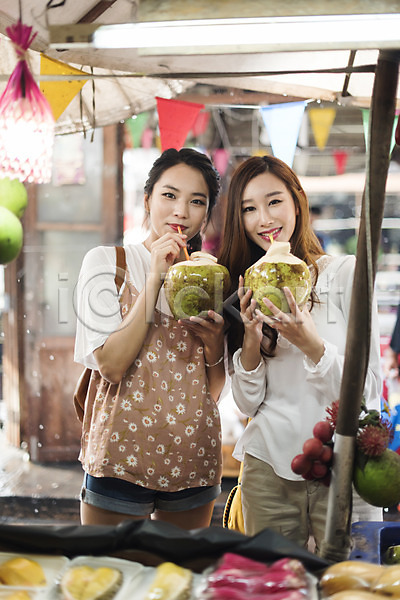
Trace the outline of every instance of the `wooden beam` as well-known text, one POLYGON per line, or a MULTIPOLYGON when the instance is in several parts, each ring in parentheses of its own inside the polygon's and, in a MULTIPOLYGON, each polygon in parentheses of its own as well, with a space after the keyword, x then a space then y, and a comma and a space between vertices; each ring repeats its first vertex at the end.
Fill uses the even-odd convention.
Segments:
POLYGON ((116 2, 116 0, 101 0, 76 22, 78 23, 92 23, 98 18, 116 2))
POLYGON ((265 2, 265 0, 222 0, 216 1, 186 0, 147 0, 140 2, 138 9, 138 21, 156 21, 202 19, 240 18, 263 17, 353 14, 400 13, 400 1, 376 0, 372 2, 365 2, 365 0, 357 0, 350 2, 346 0, 337 0, 333 3, 319 0, 272 0, 265 2))
MULTIPOLYGON (((268 93, 248 92, 233 88, 225 89, 220 93, 210 93, 202 94, 201 92, 191 91, 186 92, 179 95, 179 99, 189 102, 200 103, 207 105, 255 105, 262 106, 282 102, 282 95, 268 93)), ((297 101, 303 99, 295 96, 285 96, 285 102, 297 101)))

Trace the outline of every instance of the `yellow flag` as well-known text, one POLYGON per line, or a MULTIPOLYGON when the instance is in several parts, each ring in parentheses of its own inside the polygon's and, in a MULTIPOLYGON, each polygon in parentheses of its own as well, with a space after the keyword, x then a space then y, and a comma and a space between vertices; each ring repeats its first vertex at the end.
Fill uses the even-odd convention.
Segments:
POLYGON ((313 108, 308 110, 308 113, 316 144, 320 150, 324 149, 326 145, 332 125, 334 121, 336 113, 336 108, 322 108, 313 108))
POLYGON ((262 149, 258 149, 252 150, 252 151, 251 155, 254 156, 261 157, 266 155, 269 154, 266 150, 261 148, 262 149))
MULTIPOLYGON (((56 121, 88 80, 63 80, 61 81, 44 81, 40 82, 40 89, 50 104, 53 114, 56 121)), ((82 71, 74 68, 67 64, 48 57, 42 54, 40 64, 40 75, 79 75, 86 74, 82 71)))

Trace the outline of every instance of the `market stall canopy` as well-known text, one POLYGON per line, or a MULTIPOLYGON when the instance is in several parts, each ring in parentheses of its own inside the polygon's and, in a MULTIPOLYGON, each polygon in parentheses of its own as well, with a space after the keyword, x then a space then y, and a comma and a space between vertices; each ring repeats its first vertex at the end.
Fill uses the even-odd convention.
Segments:
MULTIPOLYGON (((374 3, 337 1, 334 7, 329 3, 312 0, 305 2, 300 0, 261 2, 255 0, 199 3, 191 0, 147 0, 139 3, 132 0, 23 0, 2 0, 0 8, 0 33, 5 35, 7 26, 18 21, 21 10, 23 24, 31 25, 38 34, 29 51, 32 71, 38 79, 40 72, 40 53, 85 72, 88 80, 82 88, 82 97, 76 96, 57 120, 57 133, 65 133, 117 122, 156 106, 155 97, 173 98, 187 91, 197 83, 236 90, 247 90, 264 93, 264 104, 283 102, 289 99, 319 100, 369 107, 379 48, 400 48, 400 40, 386 35, 391 21, 397 33, 396 19, 400 19, 400 1, 379 1, 374 3), (262 19, 266 31, 265 42, 246 47, 240 34, 235 45, 217 47, 215 37, 209 38, 210 47, 187 47, 160 50, 136 48, 134 33, 130 48, 102 48, 93 46, 93 30, 102 25, 177 21, 187 26, 189 19, 201 20, 211 18, 223 22, 240 18, 243 24, 262 19), (337 40, 313 43, 305 30, 305 24, 318 15, 322 17, 321 23, 330 26, 337 40), (349 16, 350 11, 364 16, 366 28, 372 18, 376 35, 373 42, 369 34, 359 35, 363 28, 358 20, 346 25, 354 34, 354 39, 339 35, 343 26, 338 17, 349 16), (293 37, 274 41, 267 33, 284 26, 289 21, 293 31, 299 32, 296 43, 293 37), (381 31, 386 30, 385 36, 379 37, 381 31)), ((15 64, 15 55, 9 41, 3 37, 0 41, 0 70, 3 88, 15 64)), ((86 81, 78 73, 48 75, 41 78, 66 83, 72 79, 86 81)))

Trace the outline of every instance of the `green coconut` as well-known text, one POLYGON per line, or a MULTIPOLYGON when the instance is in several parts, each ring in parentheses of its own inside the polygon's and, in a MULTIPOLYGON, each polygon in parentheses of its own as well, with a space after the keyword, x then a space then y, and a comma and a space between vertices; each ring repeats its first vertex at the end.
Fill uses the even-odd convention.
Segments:
POLYGON ((355 489, 361 498, 371 505, 381 507, 390 507, 400 503, 400 455, 390 449, 386 449, 380 456, 372 457, 367 456, 361 452, 357 450, 353 476, 353 481, 355 489))
POLYGON ((222 265, 217 264, 217 260, 213 255, 203 252, 195 252, 190 255, 190 260, 183 261, 172 265, 168 270, 164 282, 165 295, 172 313, 175 319, 186 319, 192 316, 199 316, 206 317, 209 310, 222 314, 223 302, 230 287, 230 278, 228 270, 222 265))
POLYGON ((6 208, 12 212, 20 219, 23 215, 27 206, 28 200, 26 188, 18 179, 10 179, 9 177, 0 178, 0 205, 6 208))
POLYGON ((23 243, 23 230, 21 222, 15 214, 8 209, 0 205, 0 264, 8 264, 18 256, 21 250, 23 243))
POLYGON ((252 290, 253 296, 262 312, 269 317, 272 313, 263 302, 263 298, 267 298, 282 311, 286 313, 290 310, 283 288, 288 286, 300 308, 307 302, 311 292, 312 284, 310 272, 305 262, 290 253, 290 242, 273 242, 265 255, 245 271, 244 281, 245 287, 252 290))

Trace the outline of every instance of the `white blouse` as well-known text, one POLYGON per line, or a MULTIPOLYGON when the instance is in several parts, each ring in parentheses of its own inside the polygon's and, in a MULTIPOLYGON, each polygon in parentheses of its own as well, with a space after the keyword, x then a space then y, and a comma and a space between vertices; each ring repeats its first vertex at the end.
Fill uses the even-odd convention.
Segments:
MULTIPOLYGON (((291 459, 301 452, 304 441, 312 436, 312 431, 316 422, 327 417, 326 408, 334 401, 339 399, 355 263, 355 256, 323 257, 318 260, 319 274, 316 291, 320 302, 314 304, 311 315, 325 344, 325 353, 317 365, 311 361, 296 347, 279 335, 274 358, 261 360, 257 368, 252 371, 245 371, 241 363, 241 349, 237 350, 233 357, 234 372, 232 376, 232 391, 235 402, 241 412, 252 418, 236 445, 233 456, 242 462, 245 452, 270 464, 280 477, 290 480, 302 480, 302 476, 294 474, 291 468, 291 459)), ((380 348, 379 327, 375 300, 372 311, 370 360, 365 385, 364 396, 369 408, 380 409, 381 386, 380 348)))
MULTIPOLYGON (((103 345, 110 334, 118 328, 121 322, 120 306, 115 283, 116 263, 116 252, 113 246, 98 246, 88 251, 83 260, 74 296, 74 302, 77 318, 77 324, 74 361, 93 369, 97 369, 97 364, 92 352, 103 345)), ((150 270, 151 253, 142 244, 125 246, 126 260, 129 279, 139 293, 144 286, 146 275, 150 270)), ((161 287, 157 306, 164 314, 171 315, 171 314, 161 287)))

